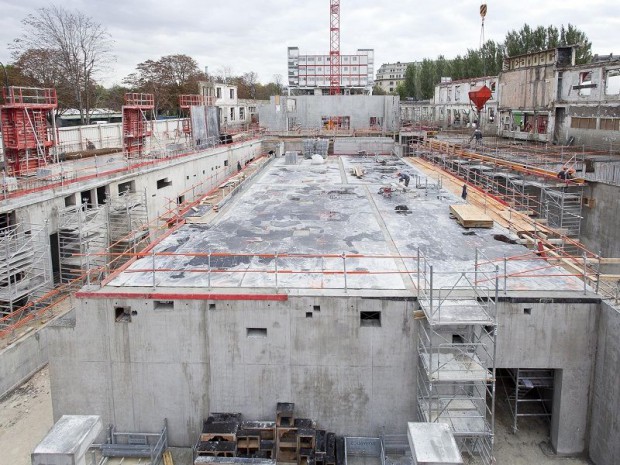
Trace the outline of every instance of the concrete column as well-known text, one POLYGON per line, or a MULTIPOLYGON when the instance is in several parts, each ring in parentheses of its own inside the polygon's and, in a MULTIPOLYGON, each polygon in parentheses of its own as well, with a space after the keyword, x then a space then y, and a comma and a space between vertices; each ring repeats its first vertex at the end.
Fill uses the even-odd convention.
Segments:
POLYGON ((558 455, 573 455, 582 453, 585 448, 589 399, 589 387, 591 380, 590 363, 586 369, 580 368, 556 369, 555 374, 551 426, 550 434, 552 446, 558 455))

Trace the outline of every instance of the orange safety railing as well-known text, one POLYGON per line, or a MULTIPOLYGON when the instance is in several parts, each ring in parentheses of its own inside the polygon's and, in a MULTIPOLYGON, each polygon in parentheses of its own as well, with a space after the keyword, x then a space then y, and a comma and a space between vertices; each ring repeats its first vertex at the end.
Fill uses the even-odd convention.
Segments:
POLYGON ((52 109, 57 107, 57 100, 56 89, 52 88, 15 87, 14 85, 10 87, 4 87, 2 91, 5 105, 28 107, 36 107, 46 109, 52 109))

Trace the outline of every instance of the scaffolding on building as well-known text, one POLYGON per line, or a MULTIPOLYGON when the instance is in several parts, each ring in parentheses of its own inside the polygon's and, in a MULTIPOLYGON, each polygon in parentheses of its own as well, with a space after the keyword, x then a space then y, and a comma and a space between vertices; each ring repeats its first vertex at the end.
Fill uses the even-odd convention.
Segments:
MULTIPOLYGON (((548 226, 560 231, 565 236, 576 240, 580 237, 581 228, 583 197, 583 186, 579 185, 567 185, 557 188, 547 188, 542 190, 542 203, 544 210, 544 217, 547 221, 548 226)), ((564 244, 567 253, 572 253, 576 252, 571 244, 564 244)))
POLYGON ((83 205, 66 208, 58 212, 58 236, 60 260, 60 282, 64 284, 78 280, 83 279, 83 284, 89 284, 100 280, 102 271, 107 261, 104 254, 107 249, 108 242, 107 209, 105 205, 94 208, 87 208, 83 205))
POLYGON ((508 403, 513 422, 512 428, 515 433, 518 429, 518 418, 533 417, 543 418, 549 421, 551 417, 554 382, 554 371, 549 369, 535 368, 517 368, 507 370, 507 376, 503 377, 501 381, 508 403))
POLYGON ((25 175, 36 174, 37 169, 46 165, 53 158, 52 150, 56 143, 56 137, 55 118, 53 112, 57 107, 57 98, 55 89, 49 89, 22 87, 6 87, 2 90, 4 103, 0 108, 0 122, 4 152, 6 174, 16 177, 25 175))
POLYGON ((484 464, 492 463, 495 411, 495 360, 497 325, 496 305, 498 293, 498 268, 489 261, 479 262, 480 256, 476 250, 476 262, 472 271, 456 272, 436 272, 424 256, 418 253, 418 288, 421 311, 415 314, 419 320, 417 393, 419 421, 445 423, 451 428, 462 453, 480 457, 484 464))
POLYGON ((12 324, 12 314, 49 290, 52 286, 49 252, 47 245, 47 226, 26 225, 22 223, 0 229, 0 253, 2 257, 0 267, 0 329, 12 324))
POLYGON ((152 123, 154 108, 154 99, 153 94, 133 93, 125 93, 125 104, 122 108, 123 146, 123 152, 129 158, 143 157, 145 153, 147 137, 150 137, 153 133, 152 123), (151 113, 149 121, 149 112, 151 113))
POLYGON ((109 249, 110 256, 109 263, 109 271, 116 269, 128 261, 130 257, 144 249, 149 242, 149 233, 148 216, 146 200, 146 192, 126 192, 111 200, 108 206, 109 249))

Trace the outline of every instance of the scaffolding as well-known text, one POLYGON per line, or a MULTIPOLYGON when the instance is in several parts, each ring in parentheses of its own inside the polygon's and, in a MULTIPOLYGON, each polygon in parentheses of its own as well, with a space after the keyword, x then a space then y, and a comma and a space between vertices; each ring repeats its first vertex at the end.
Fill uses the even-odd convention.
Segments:
POLYGON ((109 250, 110 254, 109 263, 110 272, 128 261, 130 257, 144 249, 149 242, 148 214, 146 200, 146 192, 127 192, 110 201, 108 208, 109 250))
POLYGON ((101 270, 106 264, 107 259, 104 253, 107 249, 108 242, 107 209, 105 205, 94 208, 86 208, 86 205, 70 207, 60 211, 58 215, 58 235, 60 260, 60 282, 64 284, 77 280, 84 279, 83 284, 89 284, 100 280, 101 270))
MULTIPOLYGON (((153 94, 133 93, 125 93, 125 104, 122 108, 123 146, 123 152, 129 158, 142 157, 145 153, 147 136, 148 138, 153 134, 152 123, 147 116, 148 112, 154 113, 154 99, 153 94)), ((154 119, 152 114, 150 119, 154 119)))
POLYGON ((550 422, 551 417, 554 382, 554 371, 550 369, 533 368, 516 368, 507 370, 507 376, 502 377, 502 384, 508 403, 513 422, 512 428, 514 432, 518 431, 518 419, 525 417, 536 417, 543 418, 550 422))
POLYGON ((492 463, 495 405, 495 359, 497 324, 496 306, 498 289, 498 269, 488 261, 480 262, 477 251, 474 271, 458 272, 435 272, 425 257, 418 253, 418 283, 420 311, 415 316, 420 320, 418 346, 419 353, 417 383, 418 411, 419 421, 443 423, 450 427, 459 445, 461 452, 480 457, 484 464, 492 463))
POLYGON ((57 107, 56 89, 48 89, 21 87, 7 87, 2 89, 4 103, 0 108, 0 125, 2 129, 2 135, 6 172, 10 176, 19 176, 35 174, 37 169, 46 165, 52 158, 51 150, 56 144, 56 135, 55 120, 53 112, 57 107))
MULTIPOLYGON (((547 188, 542 190, 542 204, 544 211, 544 217, 547 221, 548 226, 560 231, 562 235, 577 240, 580 235, 582 215, 583 193, 583 186, 579 185, 568 185, 558 188, 547 188)), ((572 250, 564 250, 570 253, 572 250)), ((565 249, 570 245, 566 244, 565 249)))
POLYGON ((47 230, 47 226, 40 226, 21 224, 17 224, 0 229, 0 253, 2 257, 0 267, 0 329, 12 324, 12 314, 19 309, 29 304, 30 301, 39 297, 52 287, 47 230))

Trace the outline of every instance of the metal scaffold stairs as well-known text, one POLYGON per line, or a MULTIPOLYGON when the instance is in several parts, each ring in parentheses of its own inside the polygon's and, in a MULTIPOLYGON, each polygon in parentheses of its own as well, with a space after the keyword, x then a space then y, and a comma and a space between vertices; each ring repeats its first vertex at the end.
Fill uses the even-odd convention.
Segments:
MULTIPOLYGON (((568 185, 557 188, 548 188, 543 190, 542 194, 542 203, 544 211, 544 216, 549 226, 560 231, 564 236, 576 240, 580 237, 582 215, 583 193, 583 186, 579 185, 568 185)), ((574 254, 579 254, 580 250, 574 244, 564 244, 563 248, 565 253, 574 254)))
POLYGON ((51 271, 48 256, 49 252, 47 230, 46 226, 18 224, 0 229, 0 253, 2 257, 0 268, 0 329, 9 325, 13 322, 13 313, 22 307, 30 304, 52 287, 51 271))
POLYGON ((474 270, 461 272, 437 272, 421 254, 418 259, 419 267, 418 285, 420 310, 415 314, 420 322, 419 329, 418 350, 419 354, 417 380, 419 421, 444 423, 450 427, 462 453, 478 457, 487 465, 493 462, 493 446, 495 403, 495 357, 497 328, 496 309, 498 282, 498 268, 486 261, 480 266, 477 252, 474 270))
POLYGON ((127 192, 113 199, 109 206, 108 214, 109 236, 109 256, 110 271, 117 268, 126 262, 130 255, 140 251, 148 244, 148 216, 145 192, 127 192))

